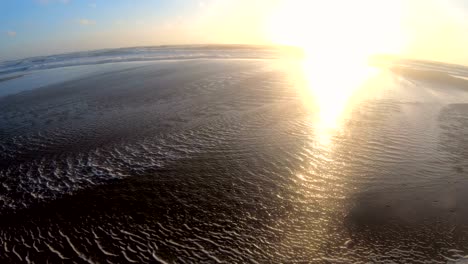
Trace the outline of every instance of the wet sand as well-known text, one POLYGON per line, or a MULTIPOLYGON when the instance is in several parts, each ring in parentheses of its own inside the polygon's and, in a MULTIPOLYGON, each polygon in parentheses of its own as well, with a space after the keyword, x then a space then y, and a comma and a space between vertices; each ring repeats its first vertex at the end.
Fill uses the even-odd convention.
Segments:
POLYGON ((321 139, 316 110, 304 105, 304 99, 291 73, 299 70, 268 60, 201 60, 155 62, 112 69, 0 98, 0 238, 0 262, 62 262, 67 261, 105 263, 167 262, 284 263, 419 262, 442 263, 460 261, 468 252, 468 103, 468 90, 454 83, 443 85, 423 75, 384 71, 381 78, 385 85, 376 85, 365 99, 353 108, 349 116, 325 144, 321 139))
POLYGON ((23 77, 25 75, 13 75, 15 76, 11 76, 0 78, 0 82, 9 81, 7 80, 12 80, 14 79, 23 77))

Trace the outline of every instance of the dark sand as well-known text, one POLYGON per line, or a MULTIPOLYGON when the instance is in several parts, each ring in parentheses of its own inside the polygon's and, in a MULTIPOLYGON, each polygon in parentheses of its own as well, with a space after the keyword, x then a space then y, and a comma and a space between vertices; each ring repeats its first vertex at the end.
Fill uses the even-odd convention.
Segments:
POLYGON ((92 76, 0 98, 0 263, 33 261, 39 263, 75 262, 80 263, 171 262, 280 263, 349 263, 353 262, 442 263, 459 259, 468 254, 468 91, 454 85, 445 86, 426 77, 387 72, 386 85, 378 86, 379 94, 361 102, 326 145, 319 138, 315 112, 302 104, 304 99, 290 73, 299 69, 278 67, 268 60, 194 60, 156 63, 92 76))

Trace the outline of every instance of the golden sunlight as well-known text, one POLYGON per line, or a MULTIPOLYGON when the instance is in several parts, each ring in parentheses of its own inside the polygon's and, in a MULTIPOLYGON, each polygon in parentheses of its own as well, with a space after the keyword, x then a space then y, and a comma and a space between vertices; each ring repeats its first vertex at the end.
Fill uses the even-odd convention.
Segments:
POLYGON ((351 97, 360 97, 356 94, 361 85, 376 71, 368 66, 368 58, 374 54, 387 53, 399 53, 405 42, 402 26, 402 10, 401 5, 398 1, 386 2, 368 0, 354 1, 293 1, 280 2, 268 23, 268 31, 271 38, 275 43, 296 46, 303 48, 305 52, 303 67, 308 92, 307 101, 318 108, 320 126, 326 130, 338 128, 340 119, 348 105, 351 97))
POLYGON ((303 68, 303 73, 306 79, 304 84, 309 92, 306 96, 306 103, 312 104, 318 108, 319 125, 325 129, 338 128, 346 109, 349 105, 351 97, 359 90, 366 80, 370 78, 376 71, 376 69, 369 67, 365 62, 357 60, 349 60, 346 57, 344 61, 332 59, 320 59, 320 57, 305 54, 306 56, 302 64, 303 68))

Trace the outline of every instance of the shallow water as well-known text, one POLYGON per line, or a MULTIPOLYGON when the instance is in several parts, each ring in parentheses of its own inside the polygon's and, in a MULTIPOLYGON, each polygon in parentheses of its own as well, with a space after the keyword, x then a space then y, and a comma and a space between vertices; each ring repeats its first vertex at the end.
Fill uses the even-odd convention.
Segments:
POLYGON ((323 129, 314 99, 307 96, 299 62, 277 59, 257 59, 195 58, 197 59, 94 65, 96 72, 82 66, 29 73, 25 76, 0 83, 0 89, 14 89, 29 76, 53 76, 54 72, 72 72, 68 80, 32 84, 25 90, 12 92, 0 99, 0 260, 4 262, 142 262, 184 262, 267 263, 312 262, 319 263, 382 262, 441 263, 461 261, 468 251, 468 90, 463 82, 442 82, 421 74, 383 69, 359 91, 336 126, 323 129))

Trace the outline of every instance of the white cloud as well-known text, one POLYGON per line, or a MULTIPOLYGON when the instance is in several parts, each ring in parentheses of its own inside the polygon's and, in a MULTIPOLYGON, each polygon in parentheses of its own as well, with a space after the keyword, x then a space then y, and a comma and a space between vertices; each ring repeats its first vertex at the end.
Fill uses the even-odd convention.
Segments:
POLYGON ((95 3, 90 3, 88 6, 91 8, 96 8, 97 6, 97 4, 95 3))
POLYGON ((96 24, 96 22, 92 20, 86 19, 80 19, 79 18, 78 23, 82 25, 88 26, 96 24))
POLYGON ((6 34, 11 37, 14 37, 18 34, 14 31, 7 31, 6 34))

